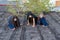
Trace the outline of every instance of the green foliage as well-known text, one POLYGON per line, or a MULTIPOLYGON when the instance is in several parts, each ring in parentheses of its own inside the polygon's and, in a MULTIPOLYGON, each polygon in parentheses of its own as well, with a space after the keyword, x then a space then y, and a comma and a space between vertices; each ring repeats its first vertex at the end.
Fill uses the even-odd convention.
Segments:
POLYGON ((17 11, 11 6, 8 6, 8 12, 12 13, 13 15, 17 15, 17 11))
POLYGON ((30 3, 26 3, 23 5, 27 7, 26 10, 29 11, 40 13, 42 11, 46 11, 46 12, 50 10, 49 7, 50 6, 49 1, 51 0, 28 0, 29 2, 30 3))
MULTIPOLYGON (((16 3, 16 7, 18 10, 18 12, 21 11, 25 11, 23 12, 30 11, 35 12, 36 15, 43 11, 47 12, 50 11, 51 4, 49 4, 49 1, 51 0, 27 0, 30 2, 27 2, 21 5, 25 6, 23 8, 19 3, 20 0, 17 0, 16 3), (24 10, 24 8, 25 8, 25 9, 24 10)), ((14 15, 19 15, 15 12, 17 12, 17 10, 14 8, 10 6, 8 7, 8 11, 12 13, 14 15)))
MULTIPOLYGON (((15 8, 14 9, 14 5, 9 4, 12 6, 7 6, 8 8, 8 12, 12 13, 14 15, 18 16, 18 13, 17 13, 19 10, 19 6, 20 6, 18 2, 20 0, 15 0, 17 1, 11 1, 14 2, 16 2, 15 8), (18 10, 18 11, 17 12, 17 10, 18 10)), ((11 2, 10 2, 10 3, 11 3, 11 2)))

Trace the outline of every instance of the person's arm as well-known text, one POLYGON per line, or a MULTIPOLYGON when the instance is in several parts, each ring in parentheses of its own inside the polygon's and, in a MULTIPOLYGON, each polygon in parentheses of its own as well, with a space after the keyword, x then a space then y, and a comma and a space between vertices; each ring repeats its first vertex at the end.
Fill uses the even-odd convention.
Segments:
POLYGON ((35 27, 35 19, 33 17, 33 27, 35 27))
POLYGON ((27 21, 27 25, 29 25, 30 24, 28 19, 27 21))

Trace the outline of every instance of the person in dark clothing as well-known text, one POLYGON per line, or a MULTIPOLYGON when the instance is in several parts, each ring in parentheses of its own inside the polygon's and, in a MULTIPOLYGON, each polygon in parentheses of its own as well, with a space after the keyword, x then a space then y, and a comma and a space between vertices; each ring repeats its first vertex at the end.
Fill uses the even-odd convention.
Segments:
POLYGON ((8 27, 13 30, 15 30, 14 23, 13 25, 12 20, 13 16, 9 16, 8 19, 8 27))
POLYGON ((8 25, 10 29, 15 30, 18 26, 19 28, 20 24, 19 20, 17 16, 10 16, 8 20, 8 25))
POLYGON ((28 24, 26 25, 31 25, 29 24, 33 25, 34 28, 37 22, 37 18, 32 12, 28 12, 27 15, 27 20, 28 24))
POLYGON ((20 22, 18 17, 17 16, 13 16, 12 23, 14 24, 15 28, 19 27, 20 26, 20 22))
POLYGON ((45 26, 48 26, 48 24, 43 13, 41 13, 38 18, 37 24, 45 26))

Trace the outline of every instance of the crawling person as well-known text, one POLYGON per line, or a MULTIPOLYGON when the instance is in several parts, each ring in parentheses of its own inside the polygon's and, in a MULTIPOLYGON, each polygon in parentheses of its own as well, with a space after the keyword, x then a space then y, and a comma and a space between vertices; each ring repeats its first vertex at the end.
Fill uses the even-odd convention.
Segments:
POLYGON ((12 22, 15 27, 16 28, 20 26, 20 22, 18 17, 17 16, 13 16, 12 22))
POLYGON ((39 17, 38 18, 37 24, 44 26, 48 26, 48 24, 43 13, 40 13, 39 17))
POLYGON ((9 16, 8 19, 8 27, 13 30, 15 30, 15 27, 13 23, 12 24, 12 20, 13 16, 9 16))
POLYGON ((36 18, 38 18, 33 14, 31 13, 33 12, 28 12, 27 17, 27 25, 32 25, 32 27, 36 27, 35 26, 37 22, 36 18))

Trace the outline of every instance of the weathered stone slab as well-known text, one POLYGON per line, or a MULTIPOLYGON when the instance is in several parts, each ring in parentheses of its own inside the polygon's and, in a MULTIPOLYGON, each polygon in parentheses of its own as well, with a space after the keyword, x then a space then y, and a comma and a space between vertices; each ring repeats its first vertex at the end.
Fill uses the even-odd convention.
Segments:
POLYGON ((41 34, 43 38, 43 40, 56 40, 55 36, 51 31, 49 28, 41 26, 39 26, 39 28, 41 32, 41 34))
POLYGON ((26 40, 41 40, 41 37, 40 37, 36 27, 34 28, 30 26, 26 28, 26 33, 25 31, 26 36, 26 40))
POLYGON ((54 32, 57 37, 58 37, 58 36, 60 33, 60 26, 56 21, 55 23, 55 19, 54 21, 48 14, 46 17, 46 18, 49 23, 50 27, 54 32))

